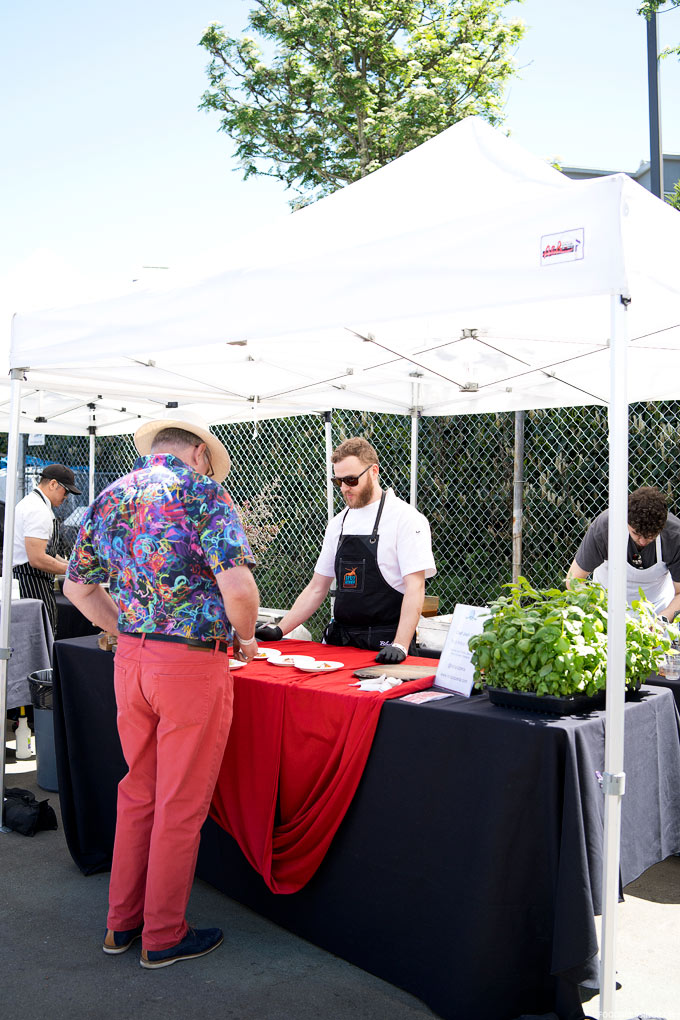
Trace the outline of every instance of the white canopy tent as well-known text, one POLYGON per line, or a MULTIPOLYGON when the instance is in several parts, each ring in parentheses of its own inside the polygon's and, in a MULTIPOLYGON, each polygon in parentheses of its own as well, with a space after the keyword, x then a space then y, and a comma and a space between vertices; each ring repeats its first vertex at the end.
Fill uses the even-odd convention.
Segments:
MULTIPOLYGON (((171 284, 73 308, 16 316, 13 332, 11 367, 31 368, 28 381, 50 430, 85 434, 90 423, 87 404, 95 402, 98 434, 134 431, 140 415, 154 414, 166 398, 205 406, 212 421, 231 421, 324 409, 331 405, 400 413, 412 406, 414 372, 421 372, 421 402, 426 415, 608 402, 609 295, 636 293, 630 309, 632 399, 661 399, 673 395, 667 349, 679 340, 674 213, 622 174, 577 184, 475 118, 468 119, 373 174, 238 244, 221 272, 182 287, 171 284), (577 251, 542 255, 558 238, 575 240, 577 251)), ((20 418, 32 429, 30 404, 20 418)))
MULTIPOLYGON (((95 413, 97 434, 126 433, 171 401, 200 412, 213 423, 322 411, 330 407, 441 415, 600 403, 610 407, 610 576, 608 669, 602 1003, 605 1010, 613 1007, 615 910, 618 894, 618 842, 622 788, 625 655, 625 553, 627 481, 627 408, 629 400, 675 398, 680 391, 680 219, 676 214, 624 175, 574 183, 479 120, 471 117, 373 174, 241 243, 218 273, 182 286, 166 286, 70 309, 15 317, 10 355, 12 397, 5 426, 10 433, 8 476, 16 475, 17 431, 36 431, 34 407, 41 407, 39 430, 86 434, 95 413), (33 396, 25 406, 20 397, 23 379, 33 396)), ((4 592, 1 645, 7 648, 9 598, 4 592)), ((12 551, 6 526, 5 563, 12 551)))

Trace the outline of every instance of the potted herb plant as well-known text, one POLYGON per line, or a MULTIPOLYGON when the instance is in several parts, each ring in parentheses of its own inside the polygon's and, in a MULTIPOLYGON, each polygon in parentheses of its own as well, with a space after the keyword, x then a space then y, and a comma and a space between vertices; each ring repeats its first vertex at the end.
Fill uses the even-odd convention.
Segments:
MULTIPOLYGON (((508 593, 492 603, 482 633, 470 639, 476 687, 486 686, 492 700, 501 703, 519 705, 534 701, 536 710, 564 713, 582 710, 602 698, 606 683, 607 629, 607 592, 601 585, 591 581, 579 581, 570 589, 535 590, 523 576, 517 582, 504 585, 508 593)), ((626 687, 634 690, 660 668, 678 630, 668 627, 657 617, 652 605, 640 591, 640 599, 633 604, 634 614, 628 614, 626 624, 626 687)))

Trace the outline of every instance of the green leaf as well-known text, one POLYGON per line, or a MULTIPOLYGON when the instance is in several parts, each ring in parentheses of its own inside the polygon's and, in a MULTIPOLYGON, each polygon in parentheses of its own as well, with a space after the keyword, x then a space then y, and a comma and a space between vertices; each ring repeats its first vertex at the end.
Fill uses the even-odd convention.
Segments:
MULTIPOLYGON (((512 56, 525 30, 521 22, 503 17, 511 0, 459 0, 455 5, 438 0, 422 4, 416 0, 374 0, 369 4, 349 4, 344 0, 253 0, 246 36, 229 37, 220 25, 210 25, 199 42, 211 58, 207 71, 208 85, 199 107, 219 116, 219 129, 232 138, 244 177, 256 174, 278 177, 297 193, 292 205, 307 204, 369 174, 465 117, 477 114, 493 124, 501 124, 504 88, 514 72, 512 56)), ((537 596, 524 578, 512 594, 518 600, 537 596)))

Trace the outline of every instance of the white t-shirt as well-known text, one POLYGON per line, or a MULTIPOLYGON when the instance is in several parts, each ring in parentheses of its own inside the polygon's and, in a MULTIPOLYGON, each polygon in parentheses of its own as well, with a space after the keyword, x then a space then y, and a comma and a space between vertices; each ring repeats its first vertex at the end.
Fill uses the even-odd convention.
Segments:
POLYGON ((25 544, 25 537, 43 539, 49 541, 52 536, 54 516, 51 505, 47 499, 40 494, 37 489, 25 496, 16 506, 15 514, 13 564, 17 566, 29 562, 25 544))
MULTIPOLYGON (((388 489, 378 531, 378 565, 386 582, 402 594, 405 590, 404 576, 408 574, 424 570, 426 579, 435 575, 436 569, 432 552, 430 526, 426 518, 407 503, 396 497, 392 489, 388 489)), ((368 535, 372 533, 380 503, 379 500, 358 509, 345 509, 335 516, 327 527, 321 551, 315 567, 315 572, 327 577, 333 577, 335 573, 334 563, 341 530, 343 535, 368 535)))

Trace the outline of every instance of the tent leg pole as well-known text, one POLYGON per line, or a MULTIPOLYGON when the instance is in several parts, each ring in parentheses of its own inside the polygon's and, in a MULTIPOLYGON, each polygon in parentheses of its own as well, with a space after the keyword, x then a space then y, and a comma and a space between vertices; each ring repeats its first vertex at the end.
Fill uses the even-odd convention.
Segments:
MULTIPOLYGON (((422 413, 421 402, 421 387, 419 381, 414 381, 412 385, 413 393, 411 413, 411 444, 410 451, 411 455, 410 466, 410 505, 416 508, 417 503, 418 464, 419 450, 418 442, 419 438, 419 420, 422 413)), ((421 377, 422 373, 414 373, 417 378, 421 377)))
POLYGON ((417 413, 413 413, 411 419, 411 453, 410 476, 410 495, 409 499, 410 505, 416 508, 417 504, 417 484, 418 462, 418 417, 417 413))
MULTIPOLYGON (((17 489, 19 446, 19 429, 21 398, 21 383, 24 376, 24 369, 12 369, 10 373, 10 400, 4 530, 3 551, 2 600, 0 610, 0 722, 2 726, 2 738, 0 742, 0 775, 2 779, 2 793, 4 798, 6 754, 5 736, 7 705, 7 685, 8 663, 11 652, 10 639, 12 576, 15 512, 17 489)), ((0 824, 0 832, 11 831, 0 824)), ((0 802, 0 813, 3 806, 0 802)))
POLYGON ((96 404, 91 402, 88 406, 90 413, 90 423, 88 427, 89 437, 89 460, 88 483, 88 502, 92 504, 95 494, 95 448, 96 426, 96 404))
POLYGON ((602 923, 600 981, 600 1017, 613 1016, 616 981, 615 959, 620 860, 621 801, 625 788, 625 775, 623 771, 626 633, 626 583, 628 452, 627 353, 627 302, 619 295, 613 295, 611 301, 609 442, 609 555, 605 767, 603 790, 605 798, 602 891, 602 923))
POLYGON ((94 426, 90 426, 89 445, 89 460, 88 483, 88 501, 90 504, 94 501, 95 493, 95 431, 94 426))

